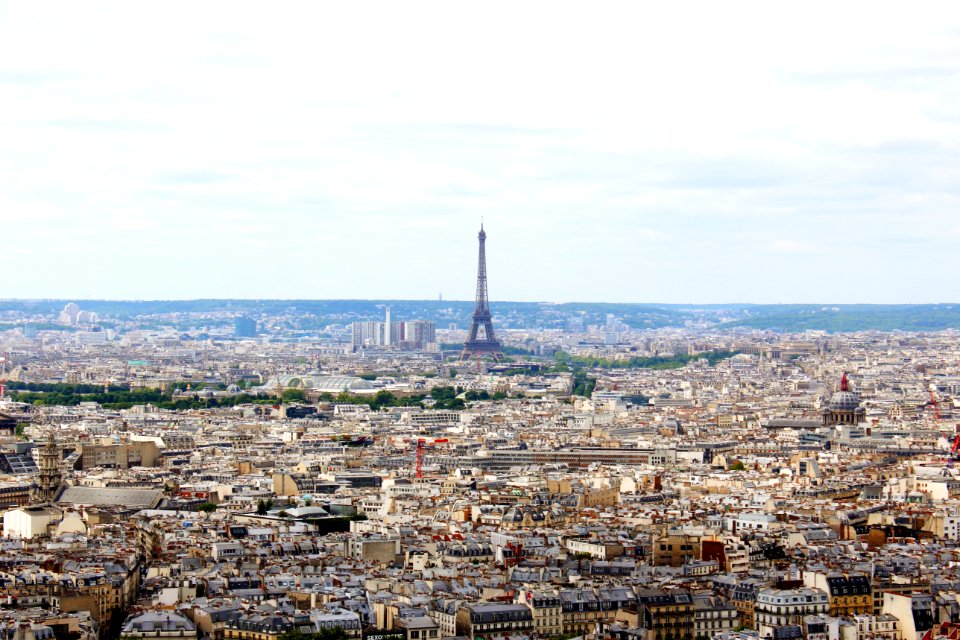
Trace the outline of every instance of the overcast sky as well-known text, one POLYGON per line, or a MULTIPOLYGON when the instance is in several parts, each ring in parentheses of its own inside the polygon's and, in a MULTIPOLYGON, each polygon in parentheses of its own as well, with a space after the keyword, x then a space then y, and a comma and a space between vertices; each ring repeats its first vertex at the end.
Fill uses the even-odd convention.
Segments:
POLYGON ((960 260, 960 3, 798 3, 404 2, 119 2, 0 2, 0 298, 424 298, 471 299, 474 293, 477 233, 482 216, 488 234, 489 289, 493 300, 680 302, 956 302, 960 260))

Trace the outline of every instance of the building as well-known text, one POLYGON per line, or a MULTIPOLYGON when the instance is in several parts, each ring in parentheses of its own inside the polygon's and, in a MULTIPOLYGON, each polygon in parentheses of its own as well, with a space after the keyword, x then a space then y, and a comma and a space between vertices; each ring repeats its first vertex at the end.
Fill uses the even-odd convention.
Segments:
POLYGON ((234 335, 239 338, 251 338, 256 336, 258 327, 256 321, 248 317, 241 316, 234 319, 234 335))
MULTIPOLYGON (((398 618, 396 622, 396 627, 401 630, 407 633, 401 640, 437 640, 440 636, 440 631, 438 623, 432 618, 426 615, 417 615, 398 618)), ((366 640, 371 640, 371 635, 368 634, 366 640)))
POLYGON ((809 587, 818 589, 827 592, 830 604, 829 615, 834 617, 851 616, 859 614, 869 614, 873 612, 873 594, 869 576, 853 574, 849 575, 811 571, 806 571, 804 575, 804 584, 809 587))
POLYGON ((682 589, 670 590, 637 588, 637 609, 640 616, 641 625, 645 632, 644 640, 693 640, 695 628, 695 606, 689 591, 682 589))
POLYGON ((718 597, 703 595, 694 597, 694 638, 713 638, 722 633, 728 633, 738 626, 738 612, 736 607, 730 602, 718 597))
POLYGON ((63 310, 59 313, 59 319, 60 323, 68 325, 75 325, 78 323, 80 311, 80 307, 76 304, 71 302, 65 305, 63 310))
POLYGON ((430 344, 436 342, 436 331, 434 322, 426 320, 413 320, 396 323, 398 326, 398 333, 400 337, 400 346, 405 349, 418 350, 423 350, 430 344))
POLYGON ((589 556, 601 560, 608 560, 616 558, 624 554, 625 549, 623 544, 587 538, 568 538, 565 543, 566 548, 574 555, 580 555, 589 556))
POLYGON ((791 589, 766 588, 758 591, 754 610, 755 626, 762 637, 774 636, 778 628, 793 625, 800 625, 805 616, 827 614, 829 607, 829 601, 827 593, 821 590, 807 587, 800 587, 791 589))
POLYGON ((354 352, 366 348, 387 348, 397 350, 423 350, 429 345, 436 342, 436 331, 434 322, 422 319, 403 321, 391 321, 391 309, 387 307, 385 321, 358 321, 352 323, 352 345, 354 352))
POLYGON ((697 533, 687 533, 680 531, 674 532, 669 531, 653 536, 653 565, 658 566, 665 566, 680 567, 693 560, 701 559, 703 536, 697 533))
POLYGON ((60 510, 52 506, 40 506, 24 507, 10 510, 3 514, 3 537, 8 538, 31 539, 48 535, 49 527, 60 519, 62 515, 60 510))
POLYGON ((878 640, 900 640, 900 621, 894 616, 888 614, 874 615, 869 615, 857 615, 853 616, 853 620, 856 626, 857 634, 857 640, 866 640, 870 638, 874 638, 878 640))
POLYGON ((528 636, 534 632, 534 625, 532 611, 528 606, 521 604, 507 604, 479 603, 462 607, 458 610, 456 618, 456 634, 473 640, 478 637, 489 638, 515 635, 528 636))
POLYGON ((51 429, 46 445, 39 451, 39 471, 32 498, 34 502, 41 503, 51 502, 55 497, 63 484, 61 467, 62 457, 60 450, 55 440, 54 433, 51 429))
POLYGON ((391 307, 386 305, 385 310, 384 332, 383 337, 383 346, 389 347, 394 341, 394 333, 391 318, 391 307))
POLYGON ((521 591, 517 601, 531 608, 535 633, 544 638, 559 635, 563 632, 563 615, 561 599, 558 594, 527 591, 521 591))
POLYGON ((861 398, 859 393, 851 391, 847 375, 843 374, 838 391, 831 397, 827 407, 822 411, 822 426, 847 425, 857 425, 865 421, 865 411, 861 406, 861 398))
POLYGON ((748 628, 755 628, 755 612, 756 598, 760 588, 756 582, 748 580, 742 580, 737 582, 730 595, 731 602, 737 610, 739 622, 742 626, 748 628))
POLYGON ((929 630, 933 628, 936 621, 935 611, 936 607, 935 600, 930 592, 917 592, 899 593, 887 592, 883 594, 883 613, 895 617, 899 622, 902 640, 920 640, 929 630))
POLYGON ((581 589, 568 589, 560 591, 559 595, 561 600, 563 634, 584 634, 592 632, 598 624, 605 623, 609 616, 614 616, 615 612, 602 610, 598 596, 592 589, 585 588, 581 589))
POLYGON ((188 640, 197 638, 197 626, 187 618, 173 611, 150 611, 128 618, 122 628, 122 636, 129 638, 183 638, 188 640))
POLYGON ((160 450, 155 441, 151 440, 136 441, 105 444, 84 444, 81 448, 81 461, 83 469, 102 468, 125 469, 138 466, 147 467, 156 467, 161 466, 160 450))

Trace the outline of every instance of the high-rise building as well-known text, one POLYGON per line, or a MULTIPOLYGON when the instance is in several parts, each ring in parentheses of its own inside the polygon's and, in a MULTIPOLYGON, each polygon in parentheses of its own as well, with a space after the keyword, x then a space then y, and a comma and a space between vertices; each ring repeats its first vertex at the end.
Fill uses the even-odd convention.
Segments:
POLYGON ((352 323, 352 344, 354 352, 363 348, 378 348, 423 349, 425 345, 434 342, 436 338, 435 323, 427 320, 410 320, 412 321, 379 322, 375 321, 359 322, 352 323))
POLYGON ((352 328, 352 343, 355 350, 366 347, 378 347, 384 345, 384 323, 373 321, 362 322, 358 321, 353 323, 352 328))
POLYGON ((81 311, 79 306, 73 302, 66 304, 59 316, 59 320, 62 324, 75 325, 78 323, 79 317, 81 311))
POLYGON ((416 349, 422 349, 425 345, 436 341, 436 331, 434 322, 426 320, 414 320, 402 323, 403 333, 402 341, 407 344, 416 349))
POLYGON ((257 322, 250 318, 241 316, 236 318, 234 322, 235 334, 236 337, 246 338, 255 337, 257 334, 257 322))
POLYGON ((393 334, 391 319, 391 307, 386 305, 385 312, 385 317, 384 338, 383 342, 384 346, 390 346, 392 343, 392 332, 393 334))

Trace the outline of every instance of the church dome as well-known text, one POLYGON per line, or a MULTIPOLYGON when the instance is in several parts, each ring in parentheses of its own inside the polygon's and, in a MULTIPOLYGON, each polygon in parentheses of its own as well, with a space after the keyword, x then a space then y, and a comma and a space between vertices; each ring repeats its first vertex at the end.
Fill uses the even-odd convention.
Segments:
POLYGON ((841 380, 839 389, 831 398, 829 404, 830 411, 837 412, 846 412, 855 411, 860 408, 861 399, 859 394, 851 391, 849 387, 849 382, 845 373, 841 380))
POLYGON ((853 392, 845 391, 838 391, 830 399, 829 407, 831 411, 854 411, 858 409, 861 401, 859 395, 853 392))

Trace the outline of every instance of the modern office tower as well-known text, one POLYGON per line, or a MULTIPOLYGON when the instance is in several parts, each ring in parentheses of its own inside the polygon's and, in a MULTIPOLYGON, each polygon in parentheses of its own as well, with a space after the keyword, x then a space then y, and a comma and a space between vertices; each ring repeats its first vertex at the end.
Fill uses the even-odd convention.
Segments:
POLYGON ((376 347, 383 346, 384 342, 384 323, 373 321, 367 321, 365 322, 354 322, 352 326, 352 343, 355 349, 366 347, 376 347))
POLYGON ((58 318, 62 324, 75 325, 78 323, 79 316, 81 311, 78 305, 74 303, 67 303, 58 318))
POLYGON ((418 349, 422 349, 425 344, 431 343, 436 341, 436 337, 435 322, 424 320, 414 320, 401 323, 403 329, 402 336, 402 341, 411 348, 418 349))
POLYGON ((363 347, 363 332, 362 328, 364 323, 356 321, 352 323, 352 342, 353 352, 363 347))
MULTIPOLYGON (((431 321, 423 320, 414 320, 410 321, 398 321, 384 322, 372 321, 362 322, 358 321, 352 323, 352 345, 354 352, 363 348, 374 348, 379 347, 397 349, 422 349, 425 344, 435 342, 436 338, 435 324, 431 321)), ((393 311, 387 310, 385 320, 391 317, 393 311)))
POLYGON ((237 317, 234 322, 235 336, 237 337, 246 338, 255 337, 257 333, 257 323, 253 319, 246 317, 237 317))
POLYGON ((461 361, 474 357, 488 356, 498 361, 503 358, 501 346, 494 333, 488 296, 485 251, 485 245, 486 235, 482 225, 478 235, 479 245, 478 270, 475 307, 467 339, 464 344, 464 348, 461 354, 461 361))
POLYGON ((392 332, 391 315, 391 307, 387 306, 385 309, 384 338, 383 342, 384 346, 390 346, 392 343, 392 339, 391 341, 393 330, 392 332))

